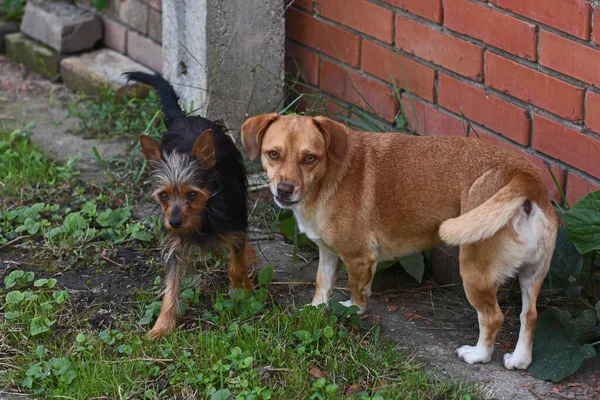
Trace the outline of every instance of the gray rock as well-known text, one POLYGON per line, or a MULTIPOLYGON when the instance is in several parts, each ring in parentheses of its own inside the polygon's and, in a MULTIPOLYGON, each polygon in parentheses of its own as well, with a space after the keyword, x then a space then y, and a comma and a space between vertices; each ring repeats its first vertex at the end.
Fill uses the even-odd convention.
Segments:
POLYGON ((142 71, 148 73, 153 73, 149 69, 121 54, 109 49, 103 49, 92 52, 66 58, 61 61, 60 65, 61 73, 64 83, 71 89, 89 94, 97 94, 103 84, 110 84, 117 93, 129 96, 144 97, 148 94, 149 87, 135 82, 128 82, 122 73, 132 71, 142 71))
POLYGON ((42 2, 31 2, 27 4, 21 27, 21 31, 31 37, 51 47, 60 53, 71 53, 89 49, 102 39, 102 21, 91 12, 67 3, 46 1, 42 2))
POLYGON ((6 53, 9 58, 23 64, 30 70, 38 72, 53 79, 59 78, 59 65, 60 55, 53 50, 27 37, 21 33, 15 33, 4 36, 6 53))

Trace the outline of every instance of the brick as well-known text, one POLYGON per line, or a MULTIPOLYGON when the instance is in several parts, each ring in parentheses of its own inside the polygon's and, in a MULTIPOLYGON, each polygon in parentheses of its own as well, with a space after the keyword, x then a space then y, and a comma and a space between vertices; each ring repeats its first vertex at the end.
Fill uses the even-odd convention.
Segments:
POLYGON ((21 63, 25 65, 29 70, 38 72, 50 78, 54 79, 59 77, 59 67, 60 55, 52 49, 34 40, 27 37, 22 33, 13 33, 5 36, 5 47, 8 58, 21 63))
MULTIPOLYGON (((508 142, 502 140, 486 132, 478 130, 477 132, 480 139, 511 151, 518 151, 537 166, 541 172, 549 192, 552 197, 561 203, 561 196, 559 190, 554 182, 552 176, 543 160, 508 142)), ((565 177, 565 171, 551 164, 550 165, 552 172, 561 188, 564 189, 565 177)))
POLYGON ((364 40, 362 45, 361 58, 361 68, 366 72, 390 83, 394 83, 399 87, 407 90, 412 93, 429 101, 433 101, 434 89, 435 71, 427 66, 405 58, 394 52, 367 40, 364 40))
POLYGON ((583 118, 583 110, 584 90, 558 79, 532 69, 508 59, 488 52, 486 58, 486 84, 496 89, 567 119, 580 122, 583 118))
POLYGON ((147 4, 134 0, 127 0, 126 13, 126 17, 123 21, 129 26, 134 29, 143 34, 147 34, 148 12, 148 8, 147 4))
POLYGON ((440 74, 438 80, 438 97, 437 104, 459 115, 462 111, 466 118, 498 133, 522 145, 526 146, 529 142, 530 124, 525 109, 492 95, 481 89, 460 81, 445 74, 440 74))
POLYGON ((480 40, 513 54, 531 60, 536 60, 537 37, 535 24, 528 23, 502 13, 489 7, 465 0, 446 0, 444 6, 444 25, 450 29, 480 40))
POLYGON ((533 139, 533 147, 537 150, 552 157, 562 161, 594 176, 600 179, 600 141, 558 123, 549 119, 536 114, 534 118, 533 139))
POLYGON ((106 17, 103 18, 104 30, 104 45, 107 47, 117 51, 125 55, 127 47, 127 29, 122 25, 106 17))
POLYGON ((595 93, 591 91, 587 91, 586 110, 586 116, 585 123, 586 127, 587 127, 595 132, 600 134, 600 94, 595 93))
POLYGON ((21 26, 21 31, 30 37, 39 41, 60 53, 71 53, 89 49, 102 39, 102 21, 91 12, 67 3, 57 2, 27 2, 27 3, 21 26))
POLYGON ((414 14, 438 23, 442 23, 442 0, 429 0, 425 1, 421 0, 383 0, 384 2, 414 14))
POLYGON ((567 179, 567 185, 566 196, 570 206, 574 206, 577 202, 590 193, 600 190, 600 186, 596 185, 573 173, 569 172, 567 179))
POLYGON ((123 73, 130 71, 142 71, 148 73, 152 72, 136 62, 121 54, 109 49, 100 49, 100 50, 66 58, 61 61, 60 65, 62 78, 66 85, 71 89, 89 94, 98 94, 101 90, 102 86, 107 83, 119 94, 130 96, 145 97, 149 91, 149 87, 135 82, 128 82, 123 73))
POLYGON ((319 80, 319 57, 317 54, 303 48, 287 40, 286 45, 285 65, 287 73, 291 74, 294 78, 299 75, 306 82, 313 85, 318 86, 319 80))
POLYGON ((391 44, 393 41, 393 26, 394 12, 363 0, 317 0, 315 5, 317 13, 326 18, 334 21, 378 39, 391 44))
POLYGON ((544 0, 543 3, 539 0, 490 0, 491 3, 497 6, 550 26, 578 37, 584 39, 588 40, 590 35, 591 9, 590 1, 580 0, 544 0))
POLYGON ((540 37, 540 64, 569 76, 593 85, 600 88, 600 73, 597 66, 600 65, 600 51, 546 31, 542 31, 540 37))
POLYGON ((150 39, 139 34, 133 31, 128 31, 127 36, 128 49, 127 54, 134 60, 159 73, 162 71, 162 46, 156 43, 150 39))
POLYGON ((434 107, 413 97, 409 99, 407 95, 403 93, 402 98, 403 110, 413 132, 423 135, 434 136, 457 136, 462 137, 466 136, 466 130, 462 120, 448 113, 434 107))
POLYGON ((319 81, 321 89, 337 97, 368 111, 373 111, 383 118, 389 121, 393 121, 397 114, 399 109, 394 90, 383 85, 371 79, 364 77, 326 60, 321 60, 319 81))
POLYGON ((337 59, 341 57, 341 61, 353 66, 357 66, 359 61, 360 38, 353 34, 340 28, 317 19, 307 14, 294 9, 289 9, 286 14, 286 36, 295 40, 303 44, 321 51, 326 54, 337 59))
POLYGON ((600 44, 600 8, 596 7, 593 12, 594 14, 593 32, 593 36, 592 39, 594 43, 599 44, 600 44))
POLYGON ((162 13, 158 11, 153 9, 149 9, 148 22, 148 36, 156 42, 161 43, 162 41, 162 13))
POLYGON ((451 70, 464 76, 477 80, 482 80, 483 64, 483 48, 472 44, 427 26, 416 21, 410 20, 402 16, 398 15, 396 19, 396 45, 401 49, 408 52, 451 70))
POLYGON ((162 9, 162 0, 147 0, 148 5, 152 8, 158 11, 161 11, 162 9))

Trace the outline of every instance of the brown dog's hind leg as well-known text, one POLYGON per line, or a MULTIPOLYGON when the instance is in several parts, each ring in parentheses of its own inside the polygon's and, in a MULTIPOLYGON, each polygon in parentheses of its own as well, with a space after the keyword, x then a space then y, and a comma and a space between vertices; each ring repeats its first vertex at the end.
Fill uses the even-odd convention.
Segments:
POLYGON ((359 314, 366 312, 368 303, 368 298, 371 294, 371 286, 377 263, 375 257, 368 256, 368 257, 345 259, 342 257, 348 271, 348 280, 351 291, 351 300, 340 303, 346 306, 355 305, 360 308, 359 314))
POLYGON ((166 287, 159 316, 154 326, 149 333, 150 339, 158 339, 161 337, 169 335, 176 327, 177 319, 179 311, 178 299, 182 281, 187 270, 187 258, 181 259, 179 255, 175 255, 172 260, 172 264, 166 279, 166 287))
POLYGON ((536 264, 525 265, 519 274, 519 280, 522 297, 522 311, 520 315, 520 331, 518 341, 515 349, 513 353, 506 353, 504 356, 504 364, 506 368, 510 370, 517 369, 527 369, 532 361, 532 353, 533 339, 537 317, 536 302, 544 280, 550 266, 552 251, 548 251, 543 259, 540 263, 536 264))
POLYGON ((232 289, 239 288, 248 290, 252 290, 254 286, 248 276, 250 265, 256 263, 257 259, 254 248, 250 245, 245 237, 242 237, 242 239, 229 242, 231 261, 228 271, 232 289))
POLYGON ((477 311, 479 327, 479 338, 476 346, 463 346, 457 349, 458 356, 469 364, 480 363, 486 363, 490 361, 494 348, 494 342, 498 331, 504 321, 504 317, 498 305, 496 296, 498 288, 497 284, 493 282, 491 273, 495 266, 490 264, 492 259, 480 255, 485 252, 477 245, 467 245, 460 248, 460 271, 463 279, 465 292, 470 303, 477 311))

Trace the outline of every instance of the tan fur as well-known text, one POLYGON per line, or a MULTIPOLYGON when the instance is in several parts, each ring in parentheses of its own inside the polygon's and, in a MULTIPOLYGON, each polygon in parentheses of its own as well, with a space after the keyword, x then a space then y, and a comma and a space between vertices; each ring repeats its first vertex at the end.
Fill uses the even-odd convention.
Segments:
POLYGON ((556 237, 557 220, 539 171, 536 166, 520 155, 473 138, 419 137, 388 133, 351 132, 343 125, 323 117, 266 115, 250 118, 242 127, 242 141, 252 159, 259 155, 270 182, 270 188, 277 204, 293 210, 300 229, 320 247, 320 257, 314 304, 325 303, 331 295, 341 260, 348 267, 351 302, 366 311, 376 262, 400 257, 432 247, 442 239, 449 243, 461 245, 461 270, 468 299, 479 313, 480 337, 477 347, 465 346, 458 350, 459 356, 469 363, 490 361, 495 336, 504 319, 496 301, 496 290, 507 279, 519 274, 523 295, 522 332, 515 353, 504 358, 508 369, 527 368, 531 360, 531 341, 535 324, 535 302, 548 268, 556 237), (284 199, 279 191, 280 185, 293 186, 293 193, 284 199))

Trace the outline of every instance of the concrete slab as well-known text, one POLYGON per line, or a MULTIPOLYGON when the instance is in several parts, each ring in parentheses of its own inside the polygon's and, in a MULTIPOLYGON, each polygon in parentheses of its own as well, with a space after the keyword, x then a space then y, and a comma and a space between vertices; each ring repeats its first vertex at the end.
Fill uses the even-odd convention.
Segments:
POLYGON ((138 63, 121 54, 109 49, 103 49, 92 52, 66 58, 60 62, 60 70, 63 80, 68 87, 74 90, 88 94, 97 94, 103 84, 109 83, 118 94, 129 96, 145 97, 149 90, 148 86, 133 82, 128 83, 126 79, 122 74, 130 71, 142 71, 148 73, 153 73, 152 71, 138 63))
POLYGON ((48 1, 38 2, 28 1, 21 25, 21 31, 31 37, 47 45, 60 53, 70 53, 90 49, 102 38, 102 21, 90 11, 79 8, 69 3, 48 1))
POLYGON ((13 22, 1 21, 0 22, 0 53, 5 53, 4 39, 6 35, 11 34, 18 32, 19 32, 19 25, 13 22))
POLYGON ((29 69, 40 73, 53 79, 57 79, 59 75, 59 65, 60 55, 50 48, 27 37, 21 33, 15 33, 5 36, 5 43, 6 53, 9 58, 23 64, 29 69))

